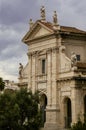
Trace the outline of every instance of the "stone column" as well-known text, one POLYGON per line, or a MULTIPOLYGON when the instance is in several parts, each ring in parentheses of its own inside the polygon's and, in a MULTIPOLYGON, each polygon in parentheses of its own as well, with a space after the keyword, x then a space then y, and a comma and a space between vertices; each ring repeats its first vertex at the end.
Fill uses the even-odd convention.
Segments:
POLYGON ((83 119, 82 118, 83 113, 81 112, 83 112, 81 108, 82 108, 82 102, 81 98, 82 100, 81 91, 79 88, 73 88, 72 91, 72 95, 71 93, 72 99, 72 124, 76 123, 78 121, 78 117, 79 118, 83 119))
POLYGON ((57 48, 53 48, 52 53, 52 106, 55 110, 57 102, 56 94, 57 90, 56 88, 57 86, 56 80, 57 82, 57 68, 58 70, 57 65, 57 61, 58 63, 57 58, 57 48))
POLYGON ((71 105, 72 109, 72 124, 76 122, 76 93, 75 88, 72 88, 71 96, 72 104, 71 103, 72 107, 71 105))

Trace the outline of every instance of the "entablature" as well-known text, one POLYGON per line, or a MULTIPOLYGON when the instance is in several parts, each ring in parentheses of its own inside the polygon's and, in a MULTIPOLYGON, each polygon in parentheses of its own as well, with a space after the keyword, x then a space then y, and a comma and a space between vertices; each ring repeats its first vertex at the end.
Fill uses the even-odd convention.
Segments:
POLYGON ((45 49, 34 51, 29 52, 26 54, 30 57, 31 56, 37 56, 50 53, 50 52, 54 52, 55 51, 59 52, 59 47, 55 46, 56 47, 53 47, 45 49))

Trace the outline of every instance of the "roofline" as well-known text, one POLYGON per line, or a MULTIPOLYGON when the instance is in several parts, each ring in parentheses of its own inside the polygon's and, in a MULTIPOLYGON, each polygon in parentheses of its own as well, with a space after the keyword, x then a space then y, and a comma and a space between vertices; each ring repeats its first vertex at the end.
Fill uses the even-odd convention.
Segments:
POLYGON ((56 36, 53 32, 52 34, 44 35, 40 37, 37 37, 33 39, 26 40, 22 41, 26 44, 29 42, 34 42, 35 40, 35 42, 42 39, 42 40, 45 39, 43 40, 49 39, 54 37, 55 39, 56 36))

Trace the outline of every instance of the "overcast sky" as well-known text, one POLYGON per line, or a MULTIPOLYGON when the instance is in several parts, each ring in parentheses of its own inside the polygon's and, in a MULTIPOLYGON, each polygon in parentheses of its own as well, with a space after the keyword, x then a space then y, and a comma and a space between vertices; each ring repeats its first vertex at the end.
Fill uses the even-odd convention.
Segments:
POLYGON ((27 46, 21 42, 21 40, 29 28, 29 19, 32 18, 34 22, 35 21, 39 19, 40 19, 40 8, 43 4, 45 6, 46 10, 46 16, 48 21, 52 21, 53 12, 55 9, 58 13, 58 18, 60 26, 61 25, 69 26, 73 26, 86 31, 86 0, 0 0, 0 77, 3 77, 3 79, 13 80, 16 81, 18 77, 18 71, 19 63, 21 63, 24 65, 26 64, 28 60, 27 55, 27 46))

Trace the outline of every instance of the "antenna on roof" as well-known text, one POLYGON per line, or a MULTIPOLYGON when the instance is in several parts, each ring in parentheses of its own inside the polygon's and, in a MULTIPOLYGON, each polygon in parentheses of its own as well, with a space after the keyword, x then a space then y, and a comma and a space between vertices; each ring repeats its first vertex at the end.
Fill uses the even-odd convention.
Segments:
POLYGON ((44 23, 46 21, 45 10, 44 6, 42 6, 40 10, 41 15, 41 19, 44 23))

